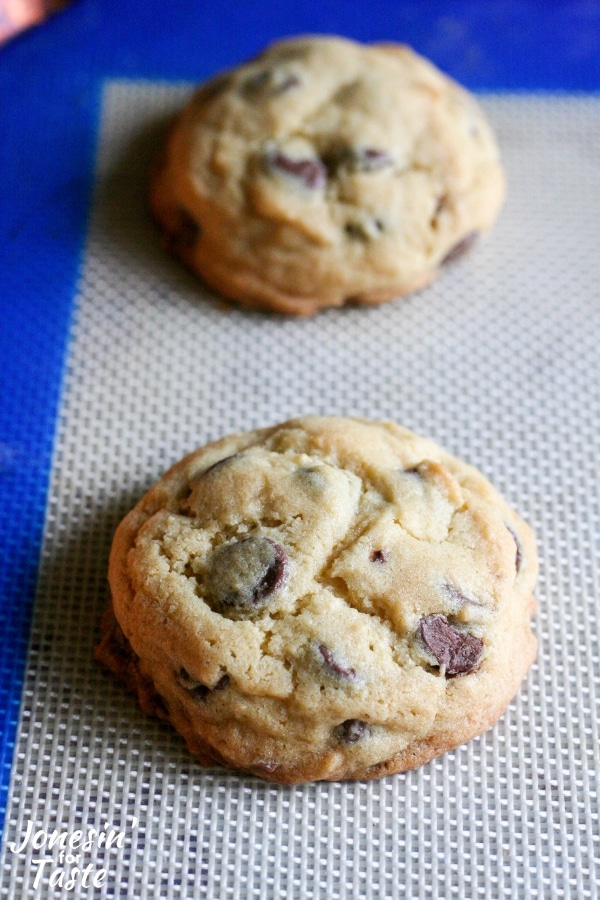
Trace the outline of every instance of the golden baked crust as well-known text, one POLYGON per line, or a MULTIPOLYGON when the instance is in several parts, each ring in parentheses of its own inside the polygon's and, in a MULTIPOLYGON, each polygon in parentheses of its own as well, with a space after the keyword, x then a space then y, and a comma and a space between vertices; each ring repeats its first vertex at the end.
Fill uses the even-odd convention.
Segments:
POLYGON ((151 182, 151 207, 172 249, 216 291, 244 305, 304 316, 345 302, 380 303, 426 286, 439 272, 440 266, 492 226, 504 199, 505 183, 495 139, 475 98, 410 49, 394 45, 362 45, 340 38, 303 38, 275 43, 256 59, 201 86, 171 130, 151 182))
POLYGON ((203 764, 220 763, 283 783, 377 777, 419 765, 484 731, 502 714, 532 662, 537 644, 530 628, 537 563, 532 532, 480 473, 430 442, 392 423, 328 417, 304 417, 270 428, 229 437, 196 451, 174 466, 121 523, 114 538, 109 574, 112 596, 97 657, 137 692, 143 708, 171 721, 203 764))

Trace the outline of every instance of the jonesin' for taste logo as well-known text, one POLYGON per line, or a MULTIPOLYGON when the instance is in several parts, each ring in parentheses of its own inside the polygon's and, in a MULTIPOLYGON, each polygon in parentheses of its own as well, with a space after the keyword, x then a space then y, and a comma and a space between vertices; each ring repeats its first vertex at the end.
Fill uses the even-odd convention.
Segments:
MULTIPOLYGON (((86 861, 86 855, 98 849, 111 850, 124 848, 128 830, 118 830, 107 822, 103 823, 101 829, 93 828, 70 830, 36 830, 33 822, 28 820, 26 831, 20 842, 16 841, 8 844, 9 851, 16 854, 27 853, 31 848, 31 864, 35 872, 33 888, 37 888, 47 879, 49 886, 61 888, 65 891, 73 891, 81 887, 101 887, 107 880, 107 869, 99 867, 97 863, 86 861)), ((139 820, 134 816, 130 828, 135 828, 139 820)))

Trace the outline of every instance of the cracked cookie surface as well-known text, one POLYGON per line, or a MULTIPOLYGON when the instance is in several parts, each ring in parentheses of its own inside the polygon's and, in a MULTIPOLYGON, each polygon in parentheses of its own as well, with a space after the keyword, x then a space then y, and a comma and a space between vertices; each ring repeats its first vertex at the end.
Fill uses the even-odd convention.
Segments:
POLYGON ((537 563, 532 532, 478 471, 449 455, 433 443, 389 422, 306 416, 268 429, 230 436, 196 451, 174 466, 121 523, 114 539, 109 571, 112 599, 97 656, 137 692, 143 709, 169 720, 204 764, 219 763, 285 783, 325 779, 370 778, 414 767, 484 731, 502 714, 533 660, 536 644, 530 628, 537 563))
POLYGON ((151 205, 173 251, 220 293, 242 304, 292 314, 311 314, 321 308, 352 302, 379 303, 420 288, 435 278, 444 263, 462 254, 494 221, 504 198, 504 179, 495 138, 477 102, 471 95, 407 47, 389 44, 364 46, 342 38, 303 38, 276 43, 255 59, 202 85, 173 127, 152 178, 151 205))

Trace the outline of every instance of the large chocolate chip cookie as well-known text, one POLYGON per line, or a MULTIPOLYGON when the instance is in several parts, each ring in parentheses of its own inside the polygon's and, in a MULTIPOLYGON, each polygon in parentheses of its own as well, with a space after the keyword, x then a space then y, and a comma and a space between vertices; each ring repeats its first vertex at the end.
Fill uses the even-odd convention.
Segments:
POLYGON ((308 38, 278 42, 254 60, 201 86, 173 128, 152 180, 151 205, 172 249, 210 286, 243 305, 302 315, 349 301, 379 303, 424 286, 436 276, 443 264, 465 251, 494 221, 504 198, 504 181, 496 142, 480 108, 472 96, 407 47, 389 44, 368 46, 337 38, 308 38))
POLYGON ((111 604, 97 656, 137 691, 143 708, 171 721, 203 764, 219 763, 281 782, 374 777, 414 767, 484 731, 502 714, 533 660, 536 644, 530 628, 537 561, 530 530, 479 472, 395 423, 309 416, 263 430, 231 436, 196 451, 172 468, 122 522, 115 537, 110 564, 111 604))

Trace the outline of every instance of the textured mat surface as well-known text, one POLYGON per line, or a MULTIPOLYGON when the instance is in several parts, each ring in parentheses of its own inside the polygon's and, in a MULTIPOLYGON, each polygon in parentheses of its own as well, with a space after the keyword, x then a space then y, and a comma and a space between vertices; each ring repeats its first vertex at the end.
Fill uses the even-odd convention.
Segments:
POLYGON ((600 689, 598 671, 600 380, 600 255, 598 245, 600 99, 489 97, 484 103, 500 137, 509 180, 509 200, 497 228, 475 254, 451 267, 440 281, 420 295, 376 309, 332 311, 303 322, 221 308, 178 264, 162 254, 143 200, 147 165, 167 117, 187 96, 186 86, 114 81, 105 90, 94 203, 76 314, 48 504, 41 569, 1 859, 0 897, 61 897, 75 866, 90 868, 77 897, 252 898, 597 897, 600 863, 597 783, 600 689), (90 659, 106 597, 106 563, 112 534, 121 516, 170 463, 208 439, 310 412, 393 418, 480 467, 536 530, 541 558, 538 662, 506 715, 487 735, 415 772, 368 784, 331 784, 284 788, 195 765, 178 735, 141 714, 133 700, 90 659), (55 829, 71 837, 82 829, 90 846, 71 846, 64 858, 44 840, 55 829), (89 828, 109 833, 107 848, 89 828), (22 848, 30 821, 37 835, 22 848))

